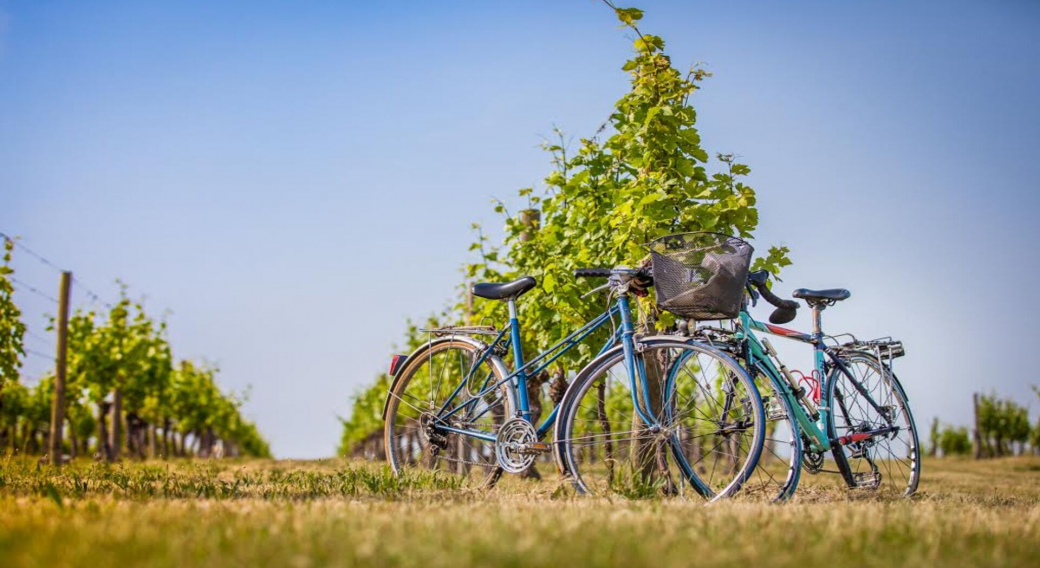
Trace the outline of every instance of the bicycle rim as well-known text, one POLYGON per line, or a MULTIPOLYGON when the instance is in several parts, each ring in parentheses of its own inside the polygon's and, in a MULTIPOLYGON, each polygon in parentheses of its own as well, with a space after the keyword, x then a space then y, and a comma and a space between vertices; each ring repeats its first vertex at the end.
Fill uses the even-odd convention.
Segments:
POLYGON ((773 501, 783 501, 791 497, 797 488, 800 478, 803 457, 801 435, 790 399, 784 395, 784 389, 762 373, 757 373, 755 383, 762 396, 765 418, 765 435, 762 454, 754 471, 743 487, 741 496, 761 498, 773 501))
POLYGON ((920 478, 920 450, 917 431, 904 391, 895 376, 875 358, 866 354, 857 354, 843 359, 849 375, 838 369, 832 372, 827 391, 830 411, 828 429, 832 440, 880 428, 897 427, 897 431, 889 435, 872 437, 866 441, 839 445, 832 451, 836 464, 851 488, 877 491, 883 494, 909 496, 916 491, 920 478), (853 381, 858 382, 883 411, 879 412, 855 386, 853 381))
POLYGON ((712 500, 734 495, 749 476, 759 458, 764 437, 763 410, 757 389, 742 369, 728 357, 710 347, 681 341, 651 340, 644 343, 635 360, 648 378, 645 390, 638 384, 636 397, 632 397, 632 386, 620 348, 598 359, 580 373, 565 398, 557 426, 558 443, 562 443, 566 468, 579 492, 600 495, 613 494, 636 498, 666 495, 712 500), (646 425, 634 408, 636 400, 653 414, 657 427, 646 425))
POLYGON ((390 389, 384 431, 387 460, 397 475, 407 470, 434 472, 460 478, 462 485, 476 487, 493 485, 500 475, 493 443, 442 429, 443 425, 495 435, 501 425, 513 415, 512 391, 504 384, 496 388, 487 389, 503 379, 502 372, 486 359, 473 373, 469 372, 481 354, 479 349, 469 342, 461 340, 437 341, 412 357, 390 389), (465 410, 449 417, 439 409, 458 388, 452 407, 465 405, 465 410), (468 384, 459 386, 468 375, 468 384))

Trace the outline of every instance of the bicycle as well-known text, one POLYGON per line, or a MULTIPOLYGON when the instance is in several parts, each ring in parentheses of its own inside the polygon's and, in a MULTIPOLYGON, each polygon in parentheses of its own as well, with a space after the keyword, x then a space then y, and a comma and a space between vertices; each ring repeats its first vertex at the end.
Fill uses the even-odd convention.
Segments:
POLYGON ((689 490, 709 501, 735 495, 754 470, 761 453, 765 431, 762 401, 753 381, 734 359, 710 346, 671 336, 637 336, 628 298, 633 291, 653 284, 647 272, 621 267, 613 269, 576 269, 575 277, 606 277, 608 283, 593 290, 607 290, 613 301, 604 312, 529 361, 525 360, 515 301, 537 284, 531 276, 507 283, 483 283, 472 286, 474 296, 508 303, 509 321, 505 327, 452 327, 428 330, 431 339, 408 356, 395 356, 391 362, 392 381, 383 411, 385 453, 395 474, 414 467, 461 477, 464 484, 491 488, 503 473, 519 474, 529 469, 538 456, 552 454, 559 470, 581 494, 618 494, 635 497, 663 494, 685 496, 689 490), (528 381, 610 321, 613 329, 595 358, 576 374, 563 398, 539 425, 532 414, 528 381), (511 352, 514 370, 510 371, 502 359, 511 352), (553 430, 554 441, 544 441, 553 430))
MULTIPOLYGON (((861 341, 846 333, 850 340, 843 342, 822 332, 822 311, 850 297, 851 293, 843 289, 797 289, 792 295, 805 301, 812 310, 813 331, 809 334, 779 326, 794 319, 799 303, 775 296, 767 285, 768 271, 749 273, 747 291, 753 306, 759 295, 776 308, 767 324, 756 320, 747 312, 748 302, 743 302, 735 330, 705 327, 694 332, 693 336, 721 347, 741 360, 751 376, 765 378, 792 412, 802 448, 798 458, 807 472, 814 474, 824 471, 825 453, 831 453, 838 472, 849 488, 876 490, 908 496, 915 494, 919 484, 921 463, 918 435, 905 391, 892 370, 892 361, 906 353, 902 343, 889 338, 861 341), (797 376, 785 366, 768 340, 757 338, 756 331, 808 344, 814 349, 814 368, 810 375, 797 376)), ((797 474, 786 485, 787 496, 792 494, 799 483, 797 474)), ((765 404, 770 414, 769 400, 765 404)))

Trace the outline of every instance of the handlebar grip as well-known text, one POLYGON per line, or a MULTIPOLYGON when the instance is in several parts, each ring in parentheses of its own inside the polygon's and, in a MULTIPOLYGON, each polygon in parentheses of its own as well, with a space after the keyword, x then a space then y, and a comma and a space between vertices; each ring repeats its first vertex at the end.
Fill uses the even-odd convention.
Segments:
POLYGON ((574 276, 577 278, 588 278, 601 277, 606 278, 611 276, 611 269, 603 268, 580 268, 574 270, 574 276))

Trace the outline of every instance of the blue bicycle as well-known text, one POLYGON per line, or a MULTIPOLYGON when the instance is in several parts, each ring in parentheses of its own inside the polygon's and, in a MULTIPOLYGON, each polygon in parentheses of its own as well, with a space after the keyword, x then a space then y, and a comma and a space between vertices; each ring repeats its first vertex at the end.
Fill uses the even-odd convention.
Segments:
POLYGON ((412 468, 436 471, 459 477, 466 486, 491 487, 503 473, 525 473, 539 456, 554 457, 560 473, 570 479, 577 492, 588 494, 616 494, 634 497, 657 495, 698 496, 710 501, 737 494, 756 468, 765 440, 765 415, 758 389, 743 368, 721 350, 680 337, 637 334, 629 295, 654 283, 649 274, 641 269, 577 269, 575 277, 608 279, 602 287, 612 301, 604 312, 562 340, 528 361, 524 356, 516 300, 537 284, 530 276, 508 283, 483 283, 472 286, 475 297, 507 302, 510 316, 506 327, 453 327, 429 330, 431 339, 408 356, 396 356, 391 365, 392 381, 384 409, 386 457, 396 473, 412 468), (528 382, 570 350, 609 325, 611 330, 595 358, 576 374, 560 403, 539 424, 532 414, 528 382), (504 360, 511 353, 512 371, 504 360))

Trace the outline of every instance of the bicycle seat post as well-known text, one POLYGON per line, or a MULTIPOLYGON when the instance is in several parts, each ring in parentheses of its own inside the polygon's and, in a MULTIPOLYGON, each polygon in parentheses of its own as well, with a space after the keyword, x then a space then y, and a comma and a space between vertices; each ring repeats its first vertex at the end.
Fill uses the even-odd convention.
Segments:
POLYGON ((821 303, 814 303, 812 306, 812 321, 813 328, 812 335, 814 340, 821 340, 823 336, 822 327, 822 312, 826 307, 826 305, 821 303))

